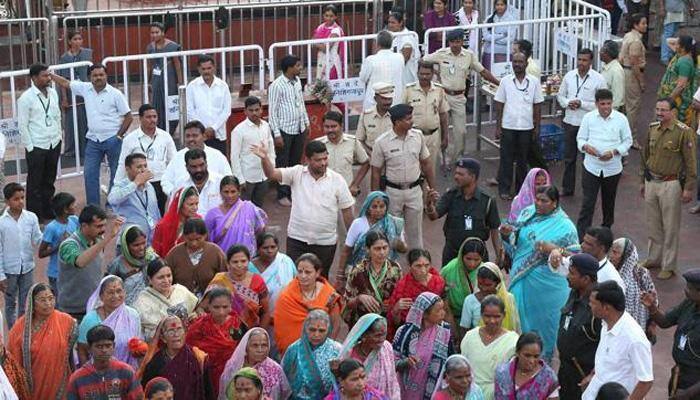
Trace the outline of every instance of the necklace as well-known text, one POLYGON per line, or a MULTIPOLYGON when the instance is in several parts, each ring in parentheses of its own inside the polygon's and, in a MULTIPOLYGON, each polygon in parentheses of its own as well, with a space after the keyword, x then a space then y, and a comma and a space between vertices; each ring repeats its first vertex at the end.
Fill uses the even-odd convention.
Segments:
POLYGON ((48 319, 44 319, 39 321, 35 320, 32 323, 32 333, 37 333, 42 327, 46 321, 48 319))
POLYGON ((313 300, 316 296, 317 286, 315 282, 314 283, 314 287, 310 295, 306 292, 303 290, 302 289, 302 294, 305 299, 309 300, 313 300))

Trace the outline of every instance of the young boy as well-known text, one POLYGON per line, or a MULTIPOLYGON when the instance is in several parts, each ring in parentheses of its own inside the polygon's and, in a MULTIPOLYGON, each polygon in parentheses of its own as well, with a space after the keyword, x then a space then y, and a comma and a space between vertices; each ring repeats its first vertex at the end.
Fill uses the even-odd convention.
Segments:
POLYGON ((55 195, 52 199, 51 206, 56 216, 55 220, 46 225, 43 237, 38 252, 40 258, 50 257, 47 269, 48 280, 57 300, 59 295, 57 283, 58 275, 58 249, 62 241, 69 236, 79 228, 80 224, 76 215, 76 200, 72 194, 61 192, 55 195))
POLYGON ((25 188, 15 181, 6 185, 3 190, 7 208, 0 218, 0 291, 5 292, 5 315, 10 329, 18 317, 24 314, 26 297, 29 290, 33 284, 34 258, 35 247, 39 245, 41 238, 38 217, 34 213, 24 209, 25 203, 25 188))

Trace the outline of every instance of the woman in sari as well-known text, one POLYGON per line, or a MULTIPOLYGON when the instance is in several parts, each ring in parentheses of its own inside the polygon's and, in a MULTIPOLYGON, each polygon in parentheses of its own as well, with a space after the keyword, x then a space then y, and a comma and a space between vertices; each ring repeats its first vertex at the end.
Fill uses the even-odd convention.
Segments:
MULTIPOLYGON (((316 79, 332 80, 342 78, 343 76, 343 64, 345 56, 345 43, 339 42, 325 44, 318 44, 316 79), (328 54, 325 53, 328 48, 328 54)), ((324 7, 323 18, 324 22, 317 27, 313 34, 313 39, 337 38, 345 36, 343 30, 337 23, 338 16, 337 7, 331 4, 324 7)))
POLYGON ((406 13, 404 9, 400 7, 393 7, 387 20, 387 30, 393 33, 401 33, 401 35, 395 35, 393 40, 392 47, 396 52, 404 57, 404 66, 402 76, 402 81, 404 86, 418 81, 417 75, 418 65, 418 61, 420 57, 420 52, 418 40, 412 31, 407 28, 405 22, 406 13))
POLYGON ((87 313, 79 325, 78 348, 78 353, 81 365, 86 363, 90 358, 87 336, 87 332, 92 328, 101 324, 109 327, 114 331, 115 337, 113 358, 128 364, 137 369, 140 361, 130 353, 128 344, 131 338, 142 339, 140 319, 138 312, 125 304, 125 293, 122 279, 113 275, 108 275, 102 279, 100 283, 87 302, 87 313))
POLYGON ((287 350, 282 361, 283 370, 290 382, 292 391, 291 399, 300 400, 312 400, 324 398, 331 390, 333 386, 333 375, 331 371, 329 362, 337 358, 341 349, 341 345, 328 337, 331 327, 330 316, 323 310, 311 310, 304 323, 302 337, 291 345, 287 350))
POLYGON ((388 259, 389 249, 389 241, 383 233, 372 231, 366 236, 365 243, 368 250, 368 257, 350 271, 345 291, 347 302, 343 315, 345 322, 350 326, 354 324, 360 316, 366 313, 376 313, 386 316, 388 312, 387 304, 396 284, 401 277, 401 269, 398 264, 388 259))
POLYGON ((549 174, 546 170, 539 168, 532 168, 529 171, 518 193, 512 201, 509 215, 506 220, 510 223, 514 223, 523 209, 534 204, 536 191, 539 187, 551 185, 551 178, 549 174))
POLYGON ((199 299, 181 285, 172 283, 172 273, 170 267, 158 258, 149 263, 146 271, 148 278, 149 286, 143 290, 133 305, 140 315, 144 339, 149 342, 153 337, 158 323, 168 315, 180 315, 186 320, 192 315, 199 299))
POLYGON ((559 193, 555 186, 546 186, 537 188, 535 205, 524 208, 514 225, 503 224, 500 228, 505 248, 512 261, 510 276, 511 280, 509 290, 515 298, 523 332, 537 331, 544 341, 544 360, 550 360, 553 354, 559 325, 560 310, 566 302, 570 291, 566 278, 551 270, 548 265, 548 255, 538 250, 537 244, 545 242, 570 251, 578 251, 580 247, 576 227, 559 205, 559 193))
POLYGON ((380 391, 368 384, 364 365, 360 362, 354 359, 346 359, 339 362, 333 369, 334 376, 338 383, 332 392, 327 395, 324 400, 348 400, 352 399, 373 400, 386 400, 389 398, 380 391))
MULTIPOLYGON (((4 344, 4 335, 0 339, 0 364, 9 384, 16 395, 18 400, 31 400, 27 374, 20 362, 16 360, 12 354, 7 350, 4 344)), ((4 321, 0 318, 0 326, 4 326, 4 321)))
POLYGON ((226 389, 226 395, 225 399, 230 400, 272 400, 264 394, 262 379, 254 368, 248 367, 244 367, 234 374, 226 389))
POLYGON ((173 247, 165 258, 165 263, 171 267, 173 275, 173 281, 182 285, 197 296, 201 298, 215 275, 226 270, 226 262, 225 255, 219 247, 213 243, 207 241, 208 235, 207 228, 204 221, 199 218, 190 218, 183 225, 181 238, 185 241, 173 247))
MULTIPOLYGON (((432 0, 432 9, 424 13, 423 18, 423 23, 425 29, 453 26, 458 25, 454 15, 447 10, 446 0, 432 0)), ((432 33, 429 38, 428 49, 428 54, 432 53, 443 47, 442 42, 442 33, 432 33)))
POLYGON ((677 113, 677 119, 690 127, 696 127, 695 110, 692 106, 693 100, 693 96, 697 89, 696 81, 695 77, 697 60, 695 46, 693 42, 693 37, 682 35, 678 37, 674 56, 669 62, 659 87, 658 94, 658 98, 671 98, 674 102, 677 113))
POLYGON ((515 301, 513 295, 506 290, 506 286, 505 278, 499 267, 495 264, 490 262, 486 262, 477 269, 477 279, 478 291, 469 295, 465 299, 461 315, 460 326, 468 330, 483 324, 481 320, 481 302, 487 295, 495 295, 501 299, 505 305, 505 317, 503 323, 504 329, 520 333, 520 320, 515 301))
POLYGON ((157 377, 152 379, 145 385, 144 390, 145 400, 173 400, 174 396, 174 390, 172 384, 166 379, 161 377, 157 377))
POLYGON ((340 355, 340 359, 352 358, 366 365, 365 371, 367 375, 367 384, 383 393, 391 400, 401 400, 401 393, 395 366, 394 352, 391 343, 386 341, 387 333, 387 322, 385 318, 375 313, 367 313, 360 318, 350 331, 343 343, 340 355))
POLYGON ((389 326, 389 337, 393 337, 397 328, 406 321, 406 317, 413 302, 422 292, 431 292, 442 298, 445 292, 445 281, 440 275, 438 271, 432 266, 430 253, 426 250, 422 249, 413 249, 408 253, 409 273, 400 279, 396 285, 387 303, 389 326))
POLYGON ((559 398, 559 386, 556 372, 541 359, 542 348, 543 344, 541 339, 534 331, 521 335, 516 344, 515 355, 510 361, 498 366, 495 373, 495 400, 543 400, 559 398))
MULTIPOLYGON (((64 112, 65 142, 64 155, 67 157, 73 157, 79 148, 81 160, 84 160, 84 154, 86 146, 86 136, 88 128, 87 123, 87 115, 83 96, 76 96, 74 105, 72 93, 69 89, 61 88, 57 90, 61 100, 61 108, 64 112), (76 146, 76 136, 78 140, 78 144, 76 146)), ((81 30, 69 29, 64 37, 67 43, 67 51, 58 59, 58 64, 65 64, 88 61, 92 61, 93 53, 92 49, 83 47, 84 40, 81 30)), ((64 68, 56 70, 57 74, 69 80, 75 80, 85 82, 91 82, 88 73, 88 65, 72 68, 64 68)))
POLYGON ((166 378, 174 386, 174 400, 210 400, 215 398, 211 378, 211 368, 207 354, 195 347, 188 345, 185 340, 187 328, 186 324, 177 315, 169 315, 161 320, 155 333, 147 354, 144 359, 139 374, 143 385, 147 384, 150 380, 156 377, 166 378))
MULTIPOLYGON (((165 130, 168 117, 166 110, 168 97, 178 95, 178 84, 183 81, 182 70, 179 57, 171 57, 164 60, 163 58, 155 58, 150 60, 150 67, 151 75, 150 79, 152 92, 151 104, 155 107, 158 117, 158 128, 165 130), (166 67, 167 69, 167 82, 166 79, 166 67)), ((150 25, 150 37, 152 42, 147 45, 146 52, 149 54, 176 52, 181 50, 181 46, 177 43, 165 37, 166 29, 163 23, 153 21, 150 25)), ((169 121, 168 131, 172 135, 177 127, 177 121, 169 121)))
POLYGON ((502 363, 507 361, 514 355, 516 343, 519 337, 517 333, 502 328, 502 322, 505 316, 505 305, 496 295, 489 295, 481 303, 481 314, 484 325, 471 330, 463 338, 460 346, 462 355, 470 361, 474 368, 472 372, 476 383, 481 389, 486 400, 494 400, 494 373, 497 366, 502 363))
POLYGON ((257 327, 251 329, 245 334, 231 357, 226 363, 224 371, 221 377, 219 391, 219 400, 226 400, 226 393, 228 385, 235 373, 244 367, 249 367, 253 368, 258 372, 263 384, 263 394, 274 400, 283 400, 288 398, 291 393, 290 386, 282 368, 277 362, 269 358, 270 344, 268 333, 264 329, 257 327))
MULTIPOLYGON (((209 287, 222 287, 231 291, 232 309, 247 327, 261 326, 266 329, 270 324, 269 294, 263 278, 258 274, 250 272, 248 268, 250 261, 250 254, 247 247, 243 245, 234 245, 229 248, 227 254, 228 272, 217 273, 211 281, 209 287)), ((206 309, 210 301, 206 294, 201 305, 206 309)))
POLYGON ((225 252, 233 245, 242 244, 246 246, 251 254, 256 254, 256 243, 255 238, 256 234, 264 231, 268 218, 266 213, 252 202, 240 198, 240 184, 236 176, 225 176, 220 183, 220 193, 222 204, 208 211, 205 218, 206 227, 209 232, 209 240, 217 245, 225 252))
MULTIPOLYGON (((443 267, 440 273, 446 283, 446 297, 450 311, 455 321, 460 321, 461 317, 461 313, 465 298, 476 291, 477 287, 477 269, 484 261, 489 260, 485 243, 480 239, 475 237, 471 237, 464 240, 459 250, 456 258, 443 267)), ((458 337, 463 336, 459 333, 458 337)))
POLYGON ((485 400, 480 387, 474 382, 473 369, 467 358, 460 354, 454 354, 448 357, 438 379, 438 383, 432 395, 431 400, 451 400, 455 399, 474 400, 485 400))
POLYGON ((168 210, 155 227, 152 244, 153 248, 160 257, 165 257, 176 244, 182 241, 181 235, 184 222, 190 218, 201 218, 197 213, 198 208, 199 196, 197 189, 192 186, 188 186, 180 189, 176 191, 170 202, 168 210))
POLYGON ((366 235, 371 231, 376 231, 384 233, 388 239, 391 246, 389 259, 396 262, 399 257, 399 252, 406 252, 403 229, 404 225, 403 219, 393 216, 388 212, 390 199, 386 193, 379 191, 369 193, 363 204, 358 217, 352 223, 346 236, 345 244, 339 259, 339 264, 336 287, 340 290, 345 289, 347 271, 367 258, 367 249, 365 245, 366 235))
POLYGON ((21 360, 28 379, 28 384, 32 400, 65 399, 66 395, 65 389, 73 366, 71 357, 78 333, 76 321, 69 315, 55 309, 55 296, 48 284, 44 283, 37 283, 30 289, 25 314, 16 321, 9 333, 7 349, 15 360, 21 360))
POLYGON ((123 229, 119 241, 120 245, 119 248, 121 253, 108 265, 107 270, 108 274, 117 276, 122 279, 125 292, 125 301, 128 306, 132 305, 138 296, 146 287, 146 281, 145 270, 147 265, 153 260, 158 257, 154 250, 147 245, 147 240, 146 236, 137 225, 129 225, 123 229))
POLYGON ((297 275, 281 293, 276 303, 274 311, 274 336, 280 354, 284 354, 288 347, 302 336, 303 324, 310 311, 314 309, 321 309, 328 313, 331 319, 330 337, 336 340, 340 327, 340 315, 342 308, 342 298, 328 281, 321 276, 322 264, 319 258, 315 254, 307 253, 297 258, 297 275))
POLYGON ((281 291, 293 280, 297 273, 297 269, 291 258, 285 254, 279 251, 279 240, 273 233, 267 232, 261 232, 256 236, 257 250, 257 255, 251 260, 251 264, 258 270, 264 280, 269 292, 269 297, 270 309, 274 311, 274 304, 281 291))
POLYGON ((439 296, 430 292, 424 292, 419 295, 411 307, 406 320, 406 324, 399 328, 393 341, 393 345, 397 360, 396 364, 401 388, 402 399, 413 400, 429 400, 439 380, 439 374, 448 356, 454 352, 452 344, 450 325, 444 322, 445 312, 445 304, 439 296))
POLYGON ((186 343, 207 353, 211 366, 212 374, 211 378, 215 394, 218 395, 220 377, 223 372, 226 363, 242 338, 246 329, 236 314, 231 312, 231 292, 224 288, 215 287, 206 294, 209 301, 208 313, 199 317, 190 324, 186 337, 186 343))

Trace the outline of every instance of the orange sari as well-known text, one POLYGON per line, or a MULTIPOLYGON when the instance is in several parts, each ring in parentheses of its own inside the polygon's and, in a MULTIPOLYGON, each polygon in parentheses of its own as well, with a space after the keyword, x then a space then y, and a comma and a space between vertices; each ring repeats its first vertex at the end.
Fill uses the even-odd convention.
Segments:
POLYGON ((77 325, 75 320, 68 314, 55 310, 51 315, 36 332, 31 333, 32 304, 28 304, 26 314, 19 319, 10 331, 7 349, 15 359, 21 360, 28 377, 32 400, 61 400, 66 398, 65 390, 72 367, 70 360, 71 353, 77 339, 77 325), (29 348, 29 353, 25 350, 29 348))
POLYGON ((341 296, 337 293, 332 285, 324 278, 318 278, 323 285, 317 296, 312 300, 304 300, 298 279, 294 278, 281 292, 275 305, 273 320, 275 340, 280 354, 283 354, 290 345, 301 337, 303 324, 309 312, 314 309, 321 309, 325 311, 330 315, 336 315, 340 313, 342 309, 341 296))

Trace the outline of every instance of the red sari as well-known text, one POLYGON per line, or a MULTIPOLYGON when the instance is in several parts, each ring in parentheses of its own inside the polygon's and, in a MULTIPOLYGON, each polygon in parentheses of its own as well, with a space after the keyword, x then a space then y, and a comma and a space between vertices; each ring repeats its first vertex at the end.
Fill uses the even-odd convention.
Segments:
MULTIPOLYGON (((192 188, 196 191, 193 187, 186 187, 180 189, 174 194, 167 211, 163 217, 156 226, 154 231, 153 238, 152 247, 160 257, 164 258, 176 244, 182 242, 181 233, 181 210, 185 199, 181 197, 188 189, 192 188)), ((202 217, 196 214, 197 219, 202 217)))
POLYGON ((431 267, 429 271, 430 278, 426 286, 416 280, 410 272, 398 281, 387 303, 388 308, 390 314, 388 328, 388 340, 392 339, 398 327, 404 324, 409 310, 407 309, 400 312, 397 320, 391 311, 395 305, 400 299, 407 298, 414 300, 423 292, 431 292, 443 298, 446 284, 444 279, 435 268, 431 267))
POLYGON ((223 372, 226 363, 233 353, 242 337, 245 332, 245 328, 241 323, 238 317, 232 313, 222 325, 216 323, 209 313, 198 318, 188 327, 188 331, 186 337, 186 343, 191 346, 198 348, 206 353, 211 366, 211 378, 214 391, 218 392, 220 378, 223 372))

